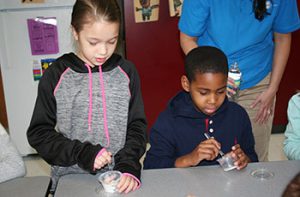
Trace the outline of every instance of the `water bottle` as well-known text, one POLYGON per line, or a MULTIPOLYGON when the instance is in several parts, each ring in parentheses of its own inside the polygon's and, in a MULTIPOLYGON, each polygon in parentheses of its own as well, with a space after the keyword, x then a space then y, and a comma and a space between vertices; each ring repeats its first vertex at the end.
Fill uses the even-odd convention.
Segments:
POLYGON ((238 97, 240 84, 241 82, 241 78, 242 74, 238 66, 238 64, 239 63, 235 62, 230 66, 229 70, 228 75, 227 92, 227 95, 230 101, 236 101, 237 97, 238 97))

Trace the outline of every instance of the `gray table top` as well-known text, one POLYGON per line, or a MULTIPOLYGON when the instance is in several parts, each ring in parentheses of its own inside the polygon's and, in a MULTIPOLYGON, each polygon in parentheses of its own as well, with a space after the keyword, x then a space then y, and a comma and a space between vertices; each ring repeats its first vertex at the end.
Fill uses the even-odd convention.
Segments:
POLYGON ((15 197, 19 196, 26 197, 42 197, 46 195, 47 191, 50 181, 50 177, 44 176, 36 176, 34 177, 27 177, 17 178, 0 184, 0 196, 3 197, 15 197))
MULTIPOLYGON (((131 197, 150 196, 161 197, 184 197, 191 195, 198 197, 208 196, 212 197, 216 196, 245 197, 260 197, 258 196, 273 197, 280 196, 289 182, 300 170, 300 161, 274 161, 270 162, 250 163, 246 168, 240 171, 235 170, 227 172, 225 172, 218 166, 211 166, 176 169, 174 168, 170 169, 146 170, 142 171, 142 185, 140 189, 125 195, 131 197), (274 174, 274 176, 267 180, 261 180, 251 176, 251 171, 261 168, 266 169, 274 174)), ((97 175, 95 176, 87 174, 71 174, 60 178, 56 192, 55 197, 68 196, 87 196, 91 197, 96 196, 123 196, 117 194, 109 195, 104 193, 104 192, 97 180, 97 175)))

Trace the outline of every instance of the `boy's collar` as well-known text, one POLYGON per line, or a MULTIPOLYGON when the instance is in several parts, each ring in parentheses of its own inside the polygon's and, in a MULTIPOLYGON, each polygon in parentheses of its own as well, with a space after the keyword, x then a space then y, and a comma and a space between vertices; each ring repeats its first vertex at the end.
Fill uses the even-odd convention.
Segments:
POLYGON ((223 102, 216 112, 212 115, 208 115, 198 110, 195 106, 189 93, 184 91, 181 91, 172 99, 170 105, 174 105, 170 108, 173 108, 173 114, 176 116, 184 116, 192 118, 203 118, 212 117, 221 113, 227 108, 229 102, 227 96, 225 98, 223 102), (182 98, 182 101, 178 103, 174 100, 178 100, 177 99, 181 100, 182 98), (172 103, 175 101, 177 103, 172 103), (176 105, 180 104, 179 105, 179 106, 176 105))

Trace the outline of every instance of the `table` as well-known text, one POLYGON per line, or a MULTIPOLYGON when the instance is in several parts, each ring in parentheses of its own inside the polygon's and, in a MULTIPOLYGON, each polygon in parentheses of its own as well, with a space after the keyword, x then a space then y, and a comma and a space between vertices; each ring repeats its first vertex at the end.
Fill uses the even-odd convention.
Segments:
MULTIPOLYGON (((162 197, 184 197, 191 195, 198 197, 204 197, 208 196, 212 197, 216 196, 245 197, 257 197, 261 196, 268 197, 280 197, 289 181, 300 171, 300 161, 273 161, 269 162, 251 163, 244 169, 240 171, 235 170, 227 172, 225 172, 218 166, 208 166, 176 169, 174 168, 170 169, 142 170, 142 186, 140 189, 123 196, 132 197, 145 197, 149 196, 162 197), (259 168, 264 168, 274 173, 274 177, 268 180, 262 180, 255 178, 250 175, 252 171, 259 168)), ((100 186, 95 175, 83 174, 71 174, 60 178, 56 192, 55 197, 72 196, 85 196, 94 197, 105 196, 103 190, 100 194, 96 192, 96 188, 100 186)), ((122 196, 114 194, 112 195, 105 195, 108 196, 122 196)))
POLYGON ((26 197, 42 197, 46 196, 46 195, 50 181, 50 177, 44 176, 36 176, 34 177, 23 177, 14 179, 0 184, 0 196, 3 197, 15 197, 19 196, 26 197))

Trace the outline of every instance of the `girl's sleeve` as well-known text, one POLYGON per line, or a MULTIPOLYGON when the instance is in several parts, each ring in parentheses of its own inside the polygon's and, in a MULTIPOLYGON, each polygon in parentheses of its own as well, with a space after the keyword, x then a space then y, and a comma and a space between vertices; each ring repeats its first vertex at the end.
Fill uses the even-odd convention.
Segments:
POLYGON ((147 125, 143 102, 140 85, 140 80, 136 69, 132 65, 131 69, 126 71, 130 79, 130 85, 129 83, 131 93, 131 97, 129 105, 128 120, 126 140, 124 147, 115 155, 115 169, 116 169, 124 173, 128 173, 134 176, 140 180, 140 174, 141 168, 140 159, 145 152, 146 146, 146 133, 147 125))
POLYGON ((285 131, 285 135, 286 139, 284 141, 284 151, 289 160, 300 160, 300 109, 300 94, 296 94, 298 95, 293 96, 291 100, 289 101, 288 110, 288 124, 285 131))
POLYGON ((297 1, 295 0, 281 0, 281 2, 279 5, 274 3, 273 6, 279 6, 278 9, 277 15, 275 18, 273 28, 274 31, 280 33, 289 33, 299 29, 300 25, 300 23, 297 5, 297 1))
POLYGON ((83 143, 78 140, 71 140, 55 130, 56 122, 56 100, 54 94, 54 90, 58 81, 59 81, 60 75, 63 71, 54 71, 56 65, 52 65, 44 74, 39 83, 38 90, 38 94, 31 121, 27 132, 27 136, 29 143, 39 154, 45 161, 52 165, 67 166, 78 164, 82 168, 89 171, 93 171, 93 166, 96 155, 103 148, 99 145, 93 145, 88 142, 83 143))
POLYGON ((182 13, 178 24, 180 31, 190 36, 194 37, 198 37, 204 32, 209 15, 209 3, 205 0, 184 0, 183 2, 182 13))

